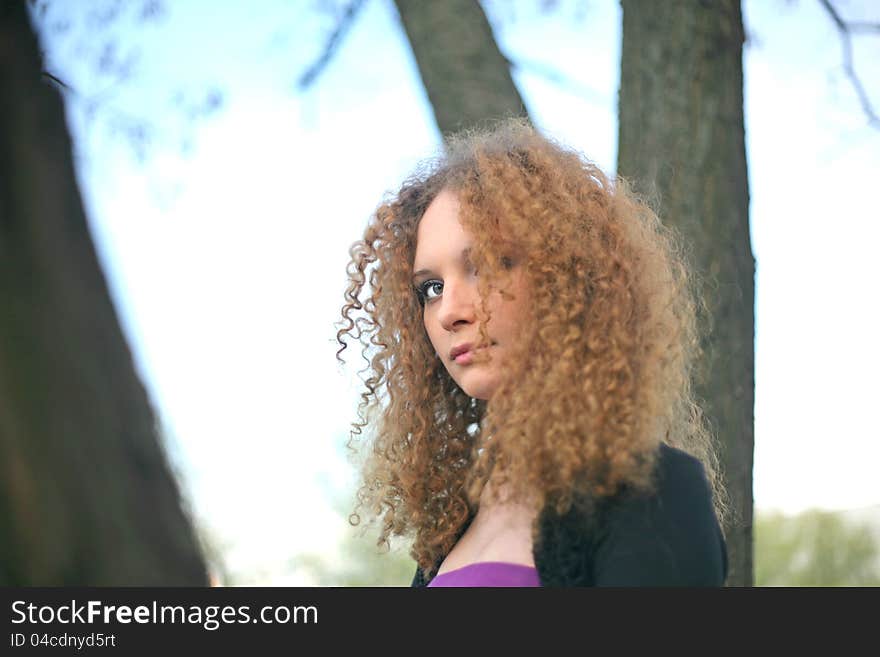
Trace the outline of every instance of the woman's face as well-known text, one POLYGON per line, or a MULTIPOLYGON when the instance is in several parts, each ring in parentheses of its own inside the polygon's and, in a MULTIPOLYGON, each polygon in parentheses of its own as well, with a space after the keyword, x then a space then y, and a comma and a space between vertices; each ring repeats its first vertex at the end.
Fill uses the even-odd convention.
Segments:
POLYGON ((458 222, 459 204, 455 193, 444 188, 427 208, 419 224, 413 270, 413 284, 422 290, 424 296, 423 319, 427 334, 438 356, 452 377, 465 393, 472 397, 488 400, 500 383, 505 372, 505 357, 509 352, 515 337, 522 329, 523 308, 528 299, 526 282, 519 262, 511 261, 510 286, 504 289, 515 298, 503 298, 497 290, 490 295, 486 306, 492 317, 485 325, 492 345, 487 349, 492 362, 480 362, 485 356, 477 351, 478 361, 474 361, 474 352, 453 358, 451 352, 455 348, 468 343, 475 345, 479 339, 479 323, 475 315, 480 303, 475 273, 467 257, 472 238, 458 222))

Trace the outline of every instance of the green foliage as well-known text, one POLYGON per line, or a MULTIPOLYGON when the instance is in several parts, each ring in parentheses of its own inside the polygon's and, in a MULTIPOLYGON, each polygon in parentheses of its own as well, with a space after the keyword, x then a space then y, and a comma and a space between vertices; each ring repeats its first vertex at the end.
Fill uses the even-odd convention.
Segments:
POLYGON ((409 586, 415 572, 416 564, 403 548, 395 546, 389 551, 383 552, 375 545, 375 541, 361 535, 361 530, 351 527, 339 545, 338 554, 335 558, 311 553, 298 556, 291 560, 290 567, 306 572, 318 586, 356 587, 361 586, 409 586))
POLYGON ((390 549, 381 550, 375 543, 379 531, 377 527, 362 524, 354 527, 347 521, 355 500, 355 488, 332 489, 328 484, 326 492, 343 528, 342 536, 335 554, 302 553, 291 558, 288 564, 290 570, 306 574, 318 586, 356 587, 363 586, 410 586, 417 564, 408 554, 410 544, 392 542, 390 549))
POLYGON ((790 517, 779 513, 757 513, 754 530, 755 542, 755 586, 880 586, 880 544, 870 523, 849 520, 840 512, 811 510, 790 517))

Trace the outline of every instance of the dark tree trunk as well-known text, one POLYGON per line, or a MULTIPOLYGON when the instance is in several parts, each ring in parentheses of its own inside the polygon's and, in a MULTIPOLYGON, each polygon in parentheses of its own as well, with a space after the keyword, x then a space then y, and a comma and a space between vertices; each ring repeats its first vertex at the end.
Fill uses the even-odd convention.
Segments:
POLYGON ((95 254, 76 181, 62 101, 55 89, 42 82, 39 50, 23 2, 1 2, 0 7, 0 473, 0 585, 206 585, 208 581, 204 560, 158 438, 155 418, 145 390, 136 373, 95 254))
POLYGON ((662 220, 679 228, 694 247, 695 262, 708 279, 707 294, 714 326, 707 340, 702 384, 697 387, 720 438, 722 469, 727 482, 736 519, 726 527, 730 554, 729 585, 753 585, 752 498, 754 375, 754 260, 750 246, 748 181, 744 139, 742 50, 744 34, 739 0, 671 0, 663 3, 650 0, 623 0, 623 34, 619 114, 619 148, 618 173, 657 200, 662 220))
POLYGON ((477 0, 445 0, 441 2, 426 2, 422 0, 395 0, 403 27, 413 51, 438 127, 443 135, 481 124, 486 120, 511 116, 528 116, 527 110, 510 74, 510 64, 498 48, 489 23, 477 0))

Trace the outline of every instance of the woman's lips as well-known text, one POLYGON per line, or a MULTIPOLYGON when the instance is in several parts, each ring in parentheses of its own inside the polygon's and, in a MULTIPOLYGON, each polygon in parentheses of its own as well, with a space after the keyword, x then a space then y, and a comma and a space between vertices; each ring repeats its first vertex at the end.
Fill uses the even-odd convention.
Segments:
POLYGON ((474 353, 471 349, 470 351, 464 352, 458 355, 454 360, 457 364, 464 365, 472 363, 474 353))
MULTIPOLYGON (((455 357, 454 362, 461 365, 466 365, 471 363, 474 357, 474 350, 470 350, 460 354, 455 357)), ((477 351, 483 350, 486 347, 480 347, 477 351)))

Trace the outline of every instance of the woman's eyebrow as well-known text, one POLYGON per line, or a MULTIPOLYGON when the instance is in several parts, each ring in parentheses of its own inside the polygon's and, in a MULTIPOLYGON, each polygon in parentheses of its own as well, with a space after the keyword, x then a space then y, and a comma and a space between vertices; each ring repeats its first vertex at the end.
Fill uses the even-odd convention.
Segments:
MULTIPOLYGON (((413 273, 412 279, 414 280, 420 276, 429 273, 433 273, 433 271, 429 269, 421 269, 413 273)), ((463 262, 467 259, 471 251, 471 247, 466 247, 461 251, 460 258, 463 262)))

